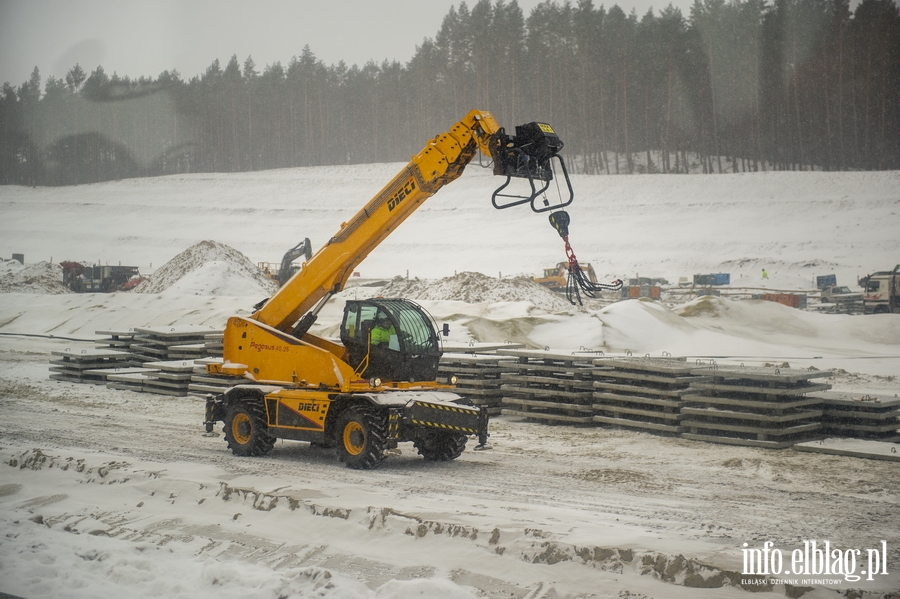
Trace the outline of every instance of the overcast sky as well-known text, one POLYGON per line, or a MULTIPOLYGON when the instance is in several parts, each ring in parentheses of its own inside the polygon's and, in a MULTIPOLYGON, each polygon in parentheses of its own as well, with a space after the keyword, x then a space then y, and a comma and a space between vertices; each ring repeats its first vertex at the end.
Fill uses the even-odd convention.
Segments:
MULTIPOLYGON (((343 60, 349 65, 389 59, 407 62, 425 37, 434 37, 451 6, 460 6, 458 0, 9 0, 0 0, 0 81, 18 86, 27 80, 35 66, 39 66, 43 84, 50 75, 60 78, 78 62, 88 73, 101 64, 109 75, 157 77, 163 70, 177 69, 185 79, 203 73, 216 57, 224 66, 234 53, 241 63, 251 54, 259 70, 279 60, 284 66, 308 44, 318 59, 329 65, 343 60)), ((594 0, 595 6, 618 4, 627 13, 634 7, 640 15, 651 7, 657 11, 669 4, 669 0, 594 0)), ((526 17, 541 0, 517 0, 526 17)), ((693 0, 670 0, 687 14, 693 0)), ((469 0, 466 5, 473 7, 478 0, 469 0)))

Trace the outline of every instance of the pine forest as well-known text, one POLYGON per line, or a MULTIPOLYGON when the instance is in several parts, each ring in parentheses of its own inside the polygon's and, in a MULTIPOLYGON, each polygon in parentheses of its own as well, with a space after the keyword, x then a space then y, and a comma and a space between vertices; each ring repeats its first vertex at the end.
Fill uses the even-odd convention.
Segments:
POLYGON ((132 177, 204 172, 230 172, 305 166, 404 161, 473 108, 488 110, 506 127, 535 120, 551 123, 564 141, 569 172, 587 174, 900 169, 900 7, 892 0, 862 0, 852 11, 848 0, 696 0, 687 15, 672 6, 641 15, 583 0, 572 2, 543 1, 526 16, 516 2, 482 0, 454 5, 433 37, 425 37, 408 63, 324 64, 307 45, 283 64, 256 65, 251 56, 213 62, 203 73, 186 80, 176 69, 137 79, 75 64, 63 78, 41 77, 39 65, 22 85, 4 83, 0 95, 0 185, 69 185, 132 177))

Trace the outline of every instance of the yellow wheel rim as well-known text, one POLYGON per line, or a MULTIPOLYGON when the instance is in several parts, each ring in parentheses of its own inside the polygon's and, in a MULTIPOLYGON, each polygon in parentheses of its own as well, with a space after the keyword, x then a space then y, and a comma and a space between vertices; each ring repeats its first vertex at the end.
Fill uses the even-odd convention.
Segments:
POLYGON ((343 445, 348 454, 355 456, 361 454, 365 447, 366 436, 364 427, 359 423, 355 421, 350 421, 345 427, 343 431, 343 445))
POLYGON ((244 445, 250 442, 252 433, 252 423, 248 414, 244 413, 239 413, 233 418, 231 428, 232 436, 237 444, 244 445))

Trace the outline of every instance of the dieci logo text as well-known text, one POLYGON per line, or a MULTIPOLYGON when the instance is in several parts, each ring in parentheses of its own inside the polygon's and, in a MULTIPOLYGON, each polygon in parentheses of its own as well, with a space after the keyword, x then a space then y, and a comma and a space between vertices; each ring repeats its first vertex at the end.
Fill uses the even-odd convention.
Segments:
POLYGON ((828 540, 821 544, 814 540, 806 540, 802 547, 791 551, 788 565, 784 555, 780 549, 774 548, 773 541, 766 541, 761 549, 749 548, 748 543, 743 543, 743 575, 806 576, 842 576, 845 581, 856 582, 863 576, 871 582, 878 575, 887 575, 887 543, 883 540, 880 548, 846 549, 832 548, 828 540))

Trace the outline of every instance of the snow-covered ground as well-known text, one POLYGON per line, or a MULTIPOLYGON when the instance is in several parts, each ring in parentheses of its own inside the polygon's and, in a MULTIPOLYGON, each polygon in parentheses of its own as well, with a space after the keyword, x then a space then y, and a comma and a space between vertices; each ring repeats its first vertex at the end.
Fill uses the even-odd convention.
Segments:
MULTIPOLYGON (((24 252, 28 268, 0 263, 0 268, 0 542, 0 591, 28 598, 70 596, 408 598, 743 597, 748 591, 726 580, 742 571, 742 550, 771 542, 786 555, 811 540, 862 555, 886 542, 889 574, 855 581, 839 576, 779 576, 795 586, 815 587, 803 597, 825 599, 857 588, 876 598, 900 587, 900 474, 897 463, 814 453, 716 445, 618 429, 545 426, 500 416, 492 421, 492 452, 467 452, 450 464, 426 464, 409 447, 373 472, 347 471, 326 451, 300 443, 282 442, 264 459, 235 458, 220 437, 203 437, 200 401, 49 381, 47 358, 52 349, 88 347, 98 330, 174 324, 220 325, 232 314, 245 313, 269 291, 223 243, 255 262, 275 262, 303 236, 319 247, 403 166, 390 164, 132 180, 65 188, 0 187, 0 256, 24 252), (67 295, 52 285, 53 259, 137 265, 152 278, 137 293, 67 295), (190 248, 199 269, 172 260, 190 248), (810 577, 840 580, 840 584, 805 584, 810 577)), ((836 369, 828 381, 837 390, 884 397, 900 394, 900 315, 823 315, 766 302, 713 297, 590 303, 583 309, 570 308, 523 280, 564 259, 562 242, 543 218, 524 210, 493 211, 488 197, 498 181, 472 166, 462 179, 434 196, 358 267, 361 277, 319 315, 318 333, 336 332, 343 298, 376 294, 394 277, 390 289, 417 296, 438 321, 451 323, 451 341, 517 341, 535 347, 676 356, 730 363, 836 369)), ((767 173, 713 176, 574 177, 571 241, 579 260, 592 263, 599 277, 664 277, 673 283, 697 273, 730 272, 733 288, 809 291, 816 275, 837 274, 839 284, 855 287, 856 277, 900 263, 900 172, 879 173, 767 173)), ((792 588, 778 584, 754 596, 782 596, 792 588)))

